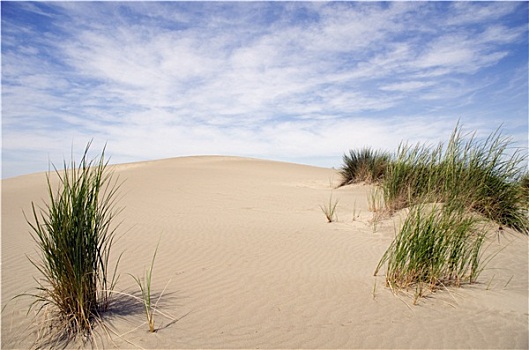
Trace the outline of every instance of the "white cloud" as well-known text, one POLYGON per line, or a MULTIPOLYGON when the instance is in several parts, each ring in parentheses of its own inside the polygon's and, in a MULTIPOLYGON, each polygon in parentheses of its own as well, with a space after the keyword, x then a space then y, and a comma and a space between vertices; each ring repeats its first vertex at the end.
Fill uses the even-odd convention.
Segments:
MULTIPOLYGON (((125 3, 8 3, 3 20, 3 147, 10 160, 25 152, 56 154, 95 137, 99 143, 108 142, 116 160, 149 159, 182 155, 216 153, 294 159, 335 157, 339 160, 343 152, 356 145, 395 146, 403 138, 423 139, 440 135, 431 127, 452 128, 457 118, 466 116, 473 123, 472 113, 487 111, 489 119, 472 124, 484 129, 498 120, 490 115, 501 111, 499 104, 490 109, 492 91, 497 99, 509 98, 512 105, 519 106, 527 95, 527 78, 517 82, 523 86, 514 96, 504 76, 527 62, 501 63, 528 46, 522 39, 527 33, 525 26, 501 19, 527 5, 478 4, 384 3, 125 3), (42 22, 19 23, 8 11, 26 11, 39 16, 42 22)), ((5 174, 16 174, 21 162, 4 162, 5 174)))
POLYGON ((399 82, 386 85, 382 86, 381 89, 382 90, 394 91, 411 92, 425 88, 429 87, 435 84, 432 80, 427 82, 423 81, 406 81, 404 82, 399 82))
POLYGON ((493 2, 485 2, 479 6, 476 6, 469 2, 458 1, 451 3, 452 11, 450 11, 450 16, 447 16, 445 21, 447 25, 458 25, 479 24, 486 23, 497 20, 518 10, 520 4, 515 2, 503 2, 499 1, 493 2))

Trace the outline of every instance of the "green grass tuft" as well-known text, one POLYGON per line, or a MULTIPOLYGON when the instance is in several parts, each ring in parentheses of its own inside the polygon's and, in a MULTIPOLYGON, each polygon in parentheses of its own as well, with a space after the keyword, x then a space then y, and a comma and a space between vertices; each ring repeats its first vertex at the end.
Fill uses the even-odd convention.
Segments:
POLYGON ((424 145, 409 146, 402 143, 393 161, 389 163, 385 177, 381 183, 387 210, 391 212, 420 203, 459 203, 469 210, 480 214, 502 226, 506 226, 525 234, 529 234, 529 220, 524 205, 524 197, 520 188, 523 167, 528 157, 517 150, 510 154, 510 140, 501 136, 499 131, 492 133, 484 142, 478 142, 473 135, 466 139, 457 125, 447 145, 441 143, 436 147, 428 147, 424 145))
POLYGON ((363 148, 359 150, 350 150, 349 153, 343 156, 343 165, 340 170, 342 181, 339 186, 342 186, 355 183, 364 182, 369 184, 374 183, 378 183, 384 176, 388 163, 390 160, 390 155, 387 153, 372 150, 371 148, 363 148))
POLYGON ((415 287, 415 302, 423 293, 423 287, 427 287, 432 291, 442 286, 459 285, 466 282, 471 283, 475 281, 481 271, 480 265, 483 245, 485 234, 480 227, 478 217, 465 213, 463 207, 457 206, 419 204, 411 209, 396 237, 381 259, 375 271, 375 276, 383 265, 387 263, 386 284, 395 290, 415 287))
POLYGON ((415 301, 423 295, 425 286, 433 290, 440 286, 457 285, 466 282, 473 283, 482 270, 481 251, 485 236, 480 219, 498 223, 500 230, 504 226, 529 235, 529 176, 527 172, 527 152, 522 149, 512 147, 510 138, 503 137, 499 129, 482 141, 477 140, 473 134, 462 135, 461 126, 457 124, 448 142, 432 146, 421 144, 413 146, 403 143, 399 147, 396 154, 392 156, 366 148, 359 151, 352 151, 343 158, 344 163, 340 171, 343 180, 342 185, 363 181, 377 185, 368 200, 370 209, 374 214, 374 231, 382 212, 389 214, 408 207, 409 213, 396 237, 378 264, 375 274, 387 264, 386 283, 393 289, 404 289, 415 288, 415 301), (378 191, 382 192, 383 201, 376 195, 378 191))
POLYGON ((36 241, 40 255, 40 261, 30 260, 40 273, 41 277, 38 281, 37 293, 32 295, 35 299, 30 308, 38 306, 37 315, 44 309, 52 311, 59 322, 52 325, 56 328, 55 337, 70 340, 79 334, 89 335, 101 312, 108 308, 110 291, 117 281, 116 270, 117 262, 112 275, 109 270, 110 253, 114 242, 116 226, 111 226, 117 212, 114 208, 116 194, 119 187, 113 179, 112 173, 108 172, 103 150, 99 160, 88 160, 87 155, 91 143, 89 142, 79 165, 72 159, 70 169, 64 162, 64 170, 61 172, 54 168, 60 184, 59 188, 55 191, 48 173, 47 178, 49 201, 44 208, 38 208, 32 203, 32 220, 26 218, 31 230, 32 237, 36 241))

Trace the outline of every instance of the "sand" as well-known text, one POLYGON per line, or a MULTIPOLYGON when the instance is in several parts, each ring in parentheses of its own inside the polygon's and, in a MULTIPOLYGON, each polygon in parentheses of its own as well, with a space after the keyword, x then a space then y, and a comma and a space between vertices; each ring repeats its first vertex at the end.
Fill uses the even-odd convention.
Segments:
MULTIPOLYGON (((470 348, 528 348, 528 237, 506 230, 499 237, 492 234, 486 253, 498 253, 490 262, 476 284, 437 292, 412 306, 412 295, 394 295, 384 284, 384 276, 373 277, 374 268, 392 240, 400 216, 382 220, 374 227, 368 205, 369 185, 354 185, 333 189, 340 179, 336 170, 287 163, 232 157, 185 157, 156 161, 112 166, 123 183, 120 192, 119 239, 114 248, 115 255, 124 252, 118 269, 121 275, 116 291, 135 293, 139 290, 128 273, 140 276, 149 265, 158 240, 160 244, 154 267, 152 286, 155 296, 163 292, 158 307, 171 318, 156 315, 156 333, 149 333, 140 304, 124 296, 117 296, 111 311, 105 315, 108 335, 99 326, 96 341, 99 348, 470 348), (338 222, 327 223, 319 206, 328 203, 330 194, 338 201, 338 222)), ((31 213, 31 201, 41 204, 46 195, 46 175, 41 173, 2 180, 2 306, 7 305, 2 314, 2 348, 29 348, 36 339, 34 314, 26 315, 31 299, 23 298, 8 302, 14 295, 33 290, 38 273, 26 257, 38 255, 22 212, 31 213)))

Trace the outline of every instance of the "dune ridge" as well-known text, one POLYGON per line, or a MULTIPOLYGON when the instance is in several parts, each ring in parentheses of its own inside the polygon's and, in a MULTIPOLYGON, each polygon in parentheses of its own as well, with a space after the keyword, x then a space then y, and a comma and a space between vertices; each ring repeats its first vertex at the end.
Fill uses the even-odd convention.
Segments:
MULTIPOLYGON (((124 252, 119 269, 121 277, 116 289, 130 293, 138 292, 134 282, 126 273, 142 275, 160 238, 160 245, 153 272, 153 291, 157 296, 168 285, 160 300, 160 308, 176 320, 156 316, 157 333, 149 334, 140 305, 120 296, 105 321, 112 330, 111 338, 104 334, 95 338, 99 346, 107 348, 467 348, 528 348, 528 237, 507 230, 499 239, 490 239, 487 252, 500 251, 474 285, 438 292, 413 307, 408 295, 394 296, 384 285, 383 276, 373 278, 373 272, 380 258, 392 240, 399 216, 384 220, 373 230, 367 197, 371 186, 351 185, 335 189, 340 180, 336 170, 289 163, 225 156, 200 156, 111 166, 123 183, 120 191, 121 223, 114 253, 124 252), (339 202, 337 209, 338 221, 328 224, 319 206, 328 202, 331 193, 339 202), (353 222, 353 208, 357 215, 353 222)), ((31 289, 37 272, 25 257, 37 254, 22 212, 30 213, 31 200, 39 204, 46 195, 46 181, 43 173, 2 180, 2 306, 15 295, 31 289)), ((9 303, 2 315, 2 348, 28 348, 35 338, 31 315, 25 316, 29 300, 20 299, 9 303)))

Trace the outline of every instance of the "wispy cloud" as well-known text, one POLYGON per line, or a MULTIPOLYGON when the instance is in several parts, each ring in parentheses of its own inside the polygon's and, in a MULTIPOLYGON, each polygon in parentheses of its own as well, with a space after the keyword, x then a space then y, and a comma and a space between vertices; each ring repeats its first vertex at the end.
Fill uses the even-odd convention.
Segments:
POLYGON ((106 142, 115 162, 198 154, 230 154, 305 162, 327 166, 338 165, 342 154, 350 148, 368 146, 392 149, 403 139, 434 141, 447 136, 459 118, 468 127, 488 132, 502 123, 519 143, 527 142, 527 3, 461 3, 397 2, 381 3, 349 2, 328 3, 226 2, 7 2, 2 4, 2 83, 3 177, 46 169, 48 158, 59 163, 72 146, 80 149, 92 137, 99 146, 106 142))

